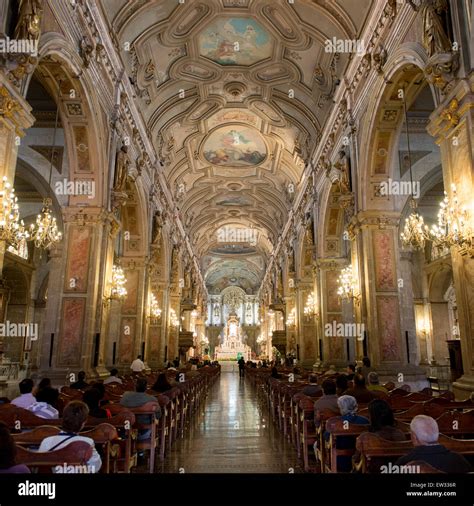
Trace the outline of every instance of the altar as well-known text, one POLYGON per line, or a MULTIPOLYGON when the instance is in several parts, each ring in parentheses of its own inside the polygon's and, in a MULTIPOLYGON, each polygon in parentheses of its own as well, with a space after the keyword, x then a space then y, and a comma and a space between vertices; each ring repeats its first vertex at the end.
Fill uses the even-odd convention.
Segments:
POLYGON ((247 345, 243 343, 242 338, 243 338, 239 319, 236 314, 231 314, 225 327, 220 337, 222 340, 220 345, 215 348, 215 360, 238 360, 241 356, 246 361, 250 360, 251 354, 251 348, 247 345))

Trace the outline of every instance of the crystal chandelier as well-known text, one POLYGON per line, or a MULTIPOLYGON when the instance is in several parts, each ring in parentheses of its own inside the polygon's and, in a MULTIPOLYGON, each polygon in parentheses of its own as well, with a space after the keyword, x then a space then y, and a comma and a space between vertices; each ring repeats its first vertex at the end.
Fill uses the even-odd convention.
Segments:
POLYGON ((356 298, 357 284, 355 280, 353 275, 352 266, 349 266, 341 270, 341 274, 338 279, 339 285, 340 285, 336 293, 342 298, 346 298, 347 299, 352 298, 356 298))
POLYGON ((457 246, 472 245, 473 232, 469 225, 469 214, 465 207, 460 207, 457 196, 456 187, 453 183, 451 186, 452 194, 451 200, 445 190, 444 194, 445 196, 440 205, 440 209, 438 213, 438 224, 431 227, 430 234, 432 240, 435 246, 441 248, 449 248, 453 246, 457 246))
MULTIPOLYGON (((30 226, 30 240, 34 241, 34 245, 38 248, 49 249, 57 243, 61 241, 62 235, 57 226, 56 219, 53 215, 51 210, 52 204, 52 199, 46 197, 43 201, 43 206, 40 214, 37 215, 36 222, 30 226)), ((52 141, 49 174, 49 189, 51 186, 53 162, 55 154, 55 146, 59 115, 59 103, 61 91, 61 81, 59 81, 58 88, 57 104, 54 128, 52 141)))
POLYGON ((150 314, 152 318, 157 318, 158 320, 161 316, 162 311, 154 294, 152 292, 150 295, 150 314))
POLYGON ((34 245, 38 248, 50 249, 55 244, 61 241, 62 235, 57 226, 56 219, 52 214, 50 207, 52 203, 51 198, 45 198, 43 202, 43 207, 41 213, 37 215, 36 222, 30 225, 30 238, 34 241, 34 245))
POLYGON ((176 327, 180 326, 179 325, 179 321, 176 314, 175 310, 172 307, 170 310, 170 320, 171 326, 176 327))
POLYGON ((29 238, 29 233, 25 230, 23 221, 19 219, 19 210, 18 199, 15 195, 15 191, 14 189, 5 176, 2 178, 2 184, 0 188, 0 196, 2 203, 0 210, 0 240, 5 241, 16 249, 21 241, 29 238))
POLYGON ((312 293, 308 294, 308 295, 304 309, 304 312, 305 316, 309 318, 316 315, 317 312, 316 303, 312 293))
POLYGON ((119 300, 123 300, 127 295, 127 291, 125 287, 126 281, 127 281, 124 274, 122 267, 117 265, 113 265, 112 272, 112 285, 111 290, 110 299, 119 300))
POLYGON ((428 227, 425 225, 423 217, 416 211, 417 207, 417 203, 414 194, 414 188, 411 155, 409 129, 405 96, 405 90, 403 90, 403 104, 406 132, 409 170, 411 194, 410 205, 412 211, 405 221, 405 225, 403 231, 400 235, 401 240, 404 247, 410 247, 416 250, 424 250, 425 242, 428 237, 428 227))
POLYGON ((411 214, 406 219, 404 229, 400 236, 402 241, 403 246, 412 248, 418 250, 423 250, 425 245, 426 240, 430 239, 428 227, 424 222, 423 218, 416 210, 417 207, 416 200, 412 198, 410 204, 413 210, 411 214))
POLYGON ((293 308, 290 312, 286 321, 286 325, 291 327, 295 325, 296 317, 296 308, 293 308))

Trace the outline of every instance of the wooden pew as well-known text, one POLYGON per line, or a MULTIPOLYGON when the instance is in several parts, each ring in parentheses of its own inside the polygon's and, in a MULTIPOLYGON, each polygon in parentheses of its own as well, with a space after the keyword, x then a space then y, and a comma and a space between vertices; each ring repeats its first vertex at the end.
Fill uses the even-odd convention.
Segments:
POLYGON ((46 473, 52 473, 54 468, 57 466, 63 467, 64 464, 78 466, 86 466, 88 461, 92 456, 93 449, 88 443, 81 441, 75 441, 62 448, 53 451, 43 452, 31 451, 19 445, 16 448, 17 452, 16 457, 18 463, 24 464, 30 467, 38 468, 39 472, 46 473))
POLYGON ((0 421, 2 421, 9 427, 10 431, 19 432, 23 431, 25 429, 30 429, 44 425, 62 426, 62 419, 47 419, 39 417, 27 410, 11 404, 0 405, 0 421))
POLYGON ((338 466, 338 457, 347 457, 351 459, 356 450, 356 439, 363 433, 368 431, 370 425, 355 424, 345 423, 340 416, 328 418, 325 425, 325 429, 329 434, 329 441, 325 441, 326 450, 325 457, 322 468, 322 472, 336 473, 341 472, 338 466))

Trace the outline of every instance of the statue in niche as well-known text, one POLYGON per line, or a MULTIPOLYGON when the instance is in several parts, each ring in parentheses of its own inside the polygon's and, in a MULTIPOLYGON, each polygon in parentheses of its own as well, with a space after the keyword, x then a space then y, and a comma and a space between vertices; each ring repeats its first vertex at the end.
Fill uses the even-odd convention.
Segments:
POLYGON ((448 5, 447 0, 424 0, 421 9, 421 15, 423 26, 423 32, 422 43, 427 53, 430 58, 435 55, 445 53, 449 53, 452 49, 452 43, 447 34, 446 27, 446 15, 448 11, 448 5))
POLYGON ((18 21, 15 28, 14 37, 15 39, 38 40, 40 36, 41 30, 40 28, 43 11, 43 2, 40 0, 20 0, 18 21))
POLYGON ((116 192, 125 192, 128 175, 129 165, 130 167, 130 161, 128 157, 128 148, 124 144, 119 151, 116 158, 116 162, 114 184, 113 190, 116 192))
POLYGON ((339 153, 339 160, 333 166, 339 171, 338 184, 341 194, 347 194, 351 193, 351 185, 350 164, 350 160, 342 149, 339 153))
POLYGON ((152 237, 152 244, 155 245, 160 245, 162 235, 163 219, 161 211, 157 210, 154 214, 153 218, 152 237))

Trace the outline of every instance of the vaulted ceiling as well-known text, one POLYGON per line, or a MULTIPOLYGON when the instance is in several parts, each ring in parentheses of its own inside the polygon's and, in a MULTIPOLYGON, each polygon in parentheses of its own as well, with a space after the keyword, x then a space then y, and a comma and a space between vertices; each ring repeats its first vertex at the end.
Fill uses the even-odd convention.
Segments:
POLYGON ((162 164, 162 169, 176 200, 196 254, 200 259, 209 293, 218 293, 228 285, 239 285, 248 293, 255 293, 259 286, 270 254, 285 223, 306 162, 317 145, 328 114, 333 104, 332 99, 351 55, 325 51, 327 39, 357 39, 370 12, 371 0, 185 0, 181 3, 176 0, 101 0, 102 9, 109 22, 127 72, 136 92, 136 98, 162 164), (231 241, 219 232, 222 228, 247 231, 256 241, 231 241))

